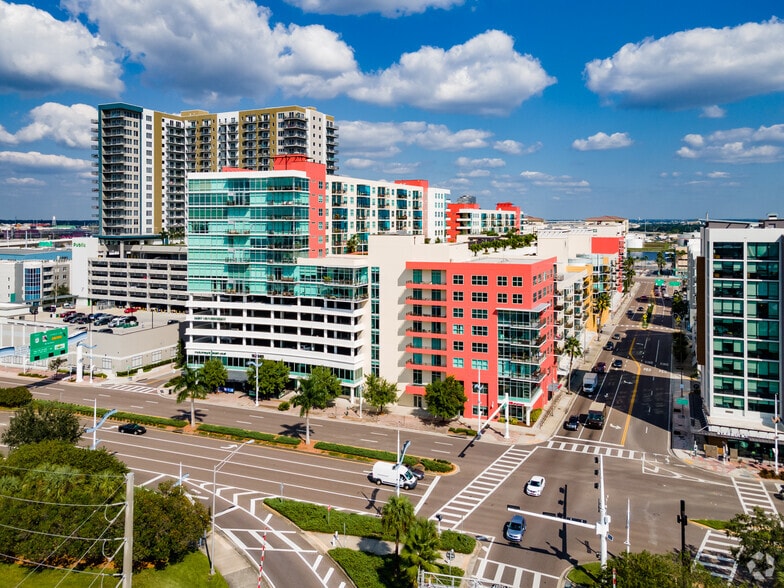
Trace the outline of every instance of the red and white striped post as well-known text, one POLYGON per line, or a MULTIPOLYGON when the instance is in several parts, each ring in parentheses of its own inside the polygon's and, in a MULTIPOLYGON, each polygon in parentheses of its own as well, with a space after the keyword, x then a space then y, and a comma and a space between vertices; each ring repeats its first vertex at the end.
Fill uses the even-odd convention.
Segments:
POLYGON ((262 588, 262 582, 263 566, 266 547, 266 532, 264 532, 262 538, 262 548, 259 567, 258 588, 262 588))

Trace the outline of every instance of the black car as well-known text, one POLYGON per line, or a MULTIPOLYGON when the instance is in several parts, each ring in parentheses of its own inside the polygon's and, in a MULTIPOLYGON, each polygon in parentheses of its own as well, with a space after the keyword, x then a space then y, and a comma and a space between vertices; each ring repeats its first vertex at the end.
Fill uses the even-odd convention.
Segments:
POLYGON ((417 464, 410 468, 409 469, 414 476, 417 480, 422 480, 425 475, 425 468, 423 464, 417 464))
POLYGON ((611 351, 614 349, 614 346, 612 342, 607 342, 604 346, 604 350, 611 351))
POLYGON ((564 422, 564 428, 567 430, 576 431, 579 426, 579 417, 576 415, 571 415, 568 420, 564 422))
POLYGON ((126 423, 118 427, 118 431, 121 433, 125 433, 137 435, 141 435, 146 433, 146 428, 138 423, 126 423))
POLYGON ((617 359, 612 362, 612 368, 618 369, 623 367, 623 362, 621 359, 617 359))

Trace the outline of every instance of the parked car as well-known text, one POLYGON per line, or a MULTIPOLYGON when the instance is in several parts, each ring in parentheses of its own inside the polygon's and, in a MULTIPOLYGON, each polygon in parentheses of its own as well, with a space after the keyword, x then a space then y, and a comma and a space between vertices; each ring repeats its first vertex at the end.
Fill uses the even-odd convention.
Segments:
POLYGON ((96 331, 98 333, 102 333, 113 334, 113 329, 109 328, 103 328, 96 331))
POLYGON ((76 311, 72 310, 71 310, 61 313, 60 318, 64 321, 74 314, 76 314, 76 311))
POLYGON ((639 306, 637 309, 638 312, 642 312, 644 310, 642 306, 639 306))
POLYGON ((57 308, 56 305, 49 305, 44 307, 44 311, 47 312, 53 313, 56 312, 57 308))
POLYGON ((141 310, 139 307, 135 307, 131 306, 124 309, 124 313, 127 314, 131 314, 141 310))
POLYGON ((617 369, 622 368, 623 366, 623 361, 620 359, 615 359, 612 363, 612 368, 617 369))
POLYGON ((617 341, 618 340, 622 339, 621 338, 620 334, 616 333, 612 335, 612 339, 617 341))
POLYGON ((93 324, 96 326, 100 326, 107 325, 116 317, 113 315, 105 315, 96 319, 93 324))
POLYGON ((72 302, 67 302, 62 305, 62 307, 68 309, 73 309, 75 308, 75 304, 72 302))
POLYGON ((604 346, 604 350, 611 351, 615 348, 614 347, 613 343, 608 341, 604 346))
POLYGON ((125 433, 137 435, 141 435, 146 433, 146 428, 138 423, 126 423, 118 427, 118 431, 121 433, 125 433))
POLYGON ((564 422, 564 427, 566 430, 575 431, 579 428, 579 417, 576 415, 571 415, 568 420, 564 422))
POLYGON ((535 475, 528 481, 525 487, 525 493, 530 496, 534 496, 536 497, 541 496, 546 483, 544 476, 535 475))
POLYGON ((526 523, 524 517, 521 515, 514 515, 511 520, 506 523, 504 529, 504 536, 507 541, 515 543, 518 543, 522 541, 526 528, 526 523))
POLYGON ((66 318, 62 320, 64 320, 64 322, 70 323, 74 323, 78 320, 82 318, 86 318, 85 314, 80 312, 76 312, 76 313, 70 315, 66 318))

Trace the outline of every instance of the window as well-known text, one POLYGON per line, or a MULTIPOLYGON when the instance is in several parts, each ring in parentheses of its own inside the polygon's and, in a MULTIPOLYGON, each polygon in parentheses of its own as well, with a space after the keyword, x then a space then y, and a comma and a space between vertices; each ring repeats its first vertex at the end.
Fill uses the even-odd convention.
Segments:
POLYGON ((454 341, 453 344, 453 350, 456 351, 463 351, 464 347, 464 345, 463 341, 454 341))
POLYGON ((464 316, 464 312, 463 308, 453 308, 452 315, 453 313, 453 318, 461 318, 464 316))
POLYGON ((512 297, 512 303, 520 305, 523 304, 523 295, 521 294, 513 294, 512 297))
POLYGON ((475 319, 480 319, 480 320, 489 318, 488 317, 488 311, 485 309, 472 309, 472 318, 475 319))
POLYGON ((472 292, 472 302, 487 302, 488 300, 488 296, 486 292, 472 292))
POLYGON ((512 278, 512 286, 515 287, 522 287, 523 285, 523 278, 520 276, 516 276, 512 278))
POLYGON ((498 276, 497 279, 497 285, 500 286, 507 286, 507 277, 505 276, 498 276))
POLYGON ((485 275, 472 275, 472 285, 477 286, 484 286, 488 284, 488 277, 485 275))
POLYGON ((484 343, 482 343, 472 342, 472 352, 477 353, 487 353, 488 351, 488 344, 484 343))
POLYGON ((488 327, 486 326, 472 326, 472 335, 475 336, 487 336, 488 334, 488 327))
POLYGON ((464 334, 464 326, 460 324, 454 324, 452 327, 452 333, 456 335, 460 335, 464 334))
POLYGON ((463 358, 454 357, 452 360, 453 367, 456 368, 463 368, 464 366, 464 362, 463 358))
MULTIPOLYGON (((486 360, 471 359, 471 366, 472 370, 487 370, 489 367, 489 362, 486 360)), ((481 383, 481 394, 488 394, 488 385, 485 383, 481 383)), ((474 383, 473 389, 475 392, 478 386, 477 383, 474 383)))
POLYGON ((464 283, 463 276, 464 275, 453 275, 452 282, 455 285, 461 285, 464 283))
POLYGON ((507 294, 505 293, 498 293, 497 296, 497 302, 500 304, 506 304, 508 299, 507 294))
POLYGON ((452 293, 452 297, 453 301, 463 301, 464 297, 464 295, 462 291, 455 291, 452 293))

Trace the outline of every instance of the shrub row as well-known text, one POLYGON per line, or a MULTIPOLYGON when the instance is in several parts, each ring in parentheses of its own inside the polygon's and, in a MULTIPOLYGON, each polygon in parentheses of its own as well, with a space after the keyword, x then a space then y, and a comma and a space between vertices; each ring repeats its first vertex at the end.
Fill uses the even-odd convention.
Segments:
MULTIPOLYGON (((290 520, 301 529, 307 531, 333 534, 335 531, 347 535, 394 541, 394 536, 385 536, 382 531, 381 517, 345 512, 310 503, 302 502, 280 498, 267 498, 264 502, 268 506, 290 520)), ((477 544, 475 539, 467 535, 445 529, 440 536, 439 549, 445 551, 453 548, 458 553, 471 554, 477 544)))
POLYGON ((222 426, 207 424, 200 424, 197 431, 212 434, 224 435, 244 439, 252 439, 267 442, 293 446, 297 446, 301 443, 301 439, 286 436, 260 432, 231 427, 222 426))
MULTIPOLYGON (((131 421, 146 425, 181 428, 185 427, 188 423, 184 420, 122 412, 118 412, 109 417, 113 420, 122 420, 131 421)), ((94 413, 94 408, 75 404, 43 400, 33 400, 34 406, 55 406, 61 408, 65 408, 75 413, 87 416, 91 416, 96 413, 99 418, 104 416, 110 409, 99 408, 94 413)))
POLYGON ((15 408, 29 404, 32 400, 32 394, 24 385, 11 388, 0 388, 0 406, 10 408, 15 408))
POLYGON ((477 431, 468 428, 458 427, 449 427, 448 432, 456 434, 463 434, 469 436, 477 436, 477 431))
MULTIPOLYGON (((339 455, 360 457, 366 459, 393 462, 397 461, 397 455, 393 452, 356 447, 324 442, 318 442, 313 446, 317 449, 339 455)), ((426 470, 439 473, 447 473, 453 471, 454 467, 451 463, 445 460, 423 458, 407 455, 403 462, 406 466, 411 467, 419 463, 423 464, 426 470)))

